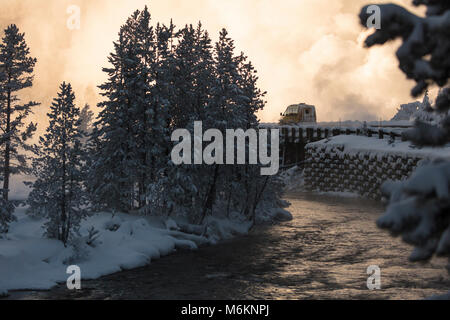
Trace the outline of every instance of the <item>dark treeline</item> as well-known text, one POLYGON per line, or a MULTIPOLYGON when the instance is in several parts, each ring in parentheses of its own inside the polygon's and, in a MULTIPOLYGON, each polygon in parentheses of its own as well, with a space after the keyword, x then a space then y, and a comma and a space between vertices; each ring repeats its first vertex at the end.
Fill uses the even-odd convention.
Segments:
POLYGON ((161 215, 184 215, 193 223, 202 224, 207 216, 214 214, 237 215, 253 222, 258 208, 276 206, 281 192, 277 179, 260 176, 260 165, 174 165, 170 156, 174 144, 171 140, 172 131, 181 128, 194 132, 194 121, 202 121, 204 130, 215 128, 220 130, 257 128, 258 124, 256 113, 265 106, 264 93, 257 86, 257 74, 252 64, 244 54, 235 54, 234 43, 224 28, 220 33, 219 41, 214 44, 200 23, 196 26, 188 25, 178 30, 173 23, 152 25, 149 10, 135 11, 120 29, 113 51, 109 56, 109 66, 103 69, 109 79, 99 86, 103 99, 98 105, 101 111, 91 125, 92 114, 87 106, 82 110, 74 104, 75 96, 70 83, 63 83, 48 113, 50 124, 38 145, 30 146, 25 144, 37 128, 32 122, 27 128, 23 123, 35 102, 20 106, 9 107, 9 101, 18 102, 17 97, 10 98, 10 94, 31 85, 33 68, 36 60, 29 57, 29 51, 17 28, 12 26, 4 32, 14 32, 16 39, 4 38, 0 50, 0 91, 1 97, 0 134, 2 181, 4 182, 0 223, 5 233, 12 218, 13 207, 8 198, 9 188, 9 174, 30 173, 37 179, 28 185, 33 189, 28 200, 30 213, 47 217, 47 236, 67 242, 83 217, 93 212, 104 210, 119 212, 161 215), (35 152, 32 166, 28 168, 26 157, 18 155, 21 149, 35 152), (5 57, 11 49, 23 62, 5 57), (8 115, 14 115, 18 118, 11 127, 8 123, 8 115), (14 155, 20 166, 8 162, 14 155))

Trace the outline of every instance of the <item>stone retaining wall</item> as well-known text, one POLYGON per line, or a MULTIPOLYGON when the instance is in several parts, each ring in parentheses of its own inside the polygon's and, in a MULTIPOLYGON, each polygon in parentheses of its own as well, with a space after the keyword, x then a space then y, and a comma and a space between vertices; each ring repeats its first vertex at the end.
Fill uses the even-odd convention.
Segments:
POLYGON ((424 157, 407 154, 403 154, 385 152, 381 153, 380 152, 363 150, 359 151, 356 150, 346 151, 344 145, 328 145, 324 143, 314 143, 306 146, 306 158, 304 174, 305 178, 305 186, 309 191, 330 192, 348 192, 355 193, 367 198, 376 199, 381 199, 380 187, 386 180, 403 180, 408 178, 417 166, 419 161, 424 157))

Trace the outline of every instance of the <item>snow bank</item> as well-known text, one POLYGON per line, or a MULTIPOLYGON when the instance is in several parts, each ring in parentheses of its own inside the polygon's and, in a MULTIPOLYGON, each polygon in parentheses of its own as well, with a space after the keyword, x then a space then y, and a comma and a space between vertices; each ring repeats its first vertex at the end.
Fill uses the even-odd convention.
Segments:
POLYGON ((304 178, 303 171, 300 167, 296 166, 293 167, 280 173, 280 178, 282 179, 283 183, 285 186, 285 191, 289 192, 290 191, 300 191, 304 189, 304 178))
POLYGON ((366 151, 372 154, 385 155, 387 154, 392 155, 402 155, 425 158, 450 158, 450 145, 443 147, 427 147, 421 148, 415 147, 410 141, 399 141, 397 140, 393 143, 389 143, 389 139, 379 139, 362 136, 346 135, 341 135, 308 144, 308 146, 343 146, 345 149, 345 153, 350 154, 356 154, 362 151, 366 151))
POLYGON ((92 279, 126 269, 130 269, 147 265, 153 260, 169 254, 179 249, 197 249, 199 245, 215 244, 223 239, 228 239, 240 234, 246 234, 250 227, 250 223, 236 220, 214 217, 209 217, 203 227, 190 225, 181 220, 162 218, 146 218, 121 214, 102 213, 95 215, 83 222, 80 231, 81 237, 65 248, 61 242, 43 238, 43 220, 29 217, 25 213, 25 208, 21 207, 16 210, 17 221, 12 223, 6 239, 0 239, 0 295, 5 294, 8 290, 31 289, 48 289, 60 282, 65 282, 69 276, 66 271, 68 265, 78 265, 81 269, 82 280, 92 279), (98 238, 90 243, 88 234, 93 230, 98 231, 98 238), (196 231, 199 234, 183 232, 182 230, 196 231))

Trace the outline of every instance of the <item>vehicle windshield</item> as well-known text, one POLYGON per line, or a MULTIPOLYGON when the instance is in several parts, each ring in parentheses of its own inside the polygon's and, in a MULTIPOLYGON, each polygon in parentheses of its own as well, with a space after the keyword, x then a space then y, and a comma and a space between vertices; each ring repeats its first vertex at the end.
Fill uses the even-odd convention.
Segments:
POLYGON ((299 114, 298 113, 299 111, 299 107, 297 106, 291 106, 289 107, 288 107, 285 113, 285 115, 299 114))

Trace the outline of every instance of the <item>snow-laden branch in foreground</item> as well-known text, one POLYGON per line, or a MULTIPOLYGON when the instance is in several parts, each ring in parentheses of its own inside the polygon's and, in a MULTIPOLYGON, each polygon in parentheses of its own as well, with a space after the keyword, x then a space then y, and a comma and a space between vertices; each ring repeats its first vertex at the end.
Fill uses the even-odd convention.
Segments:
MULTIPOLYGON (((397 52, 397 57, 400 63, 400 69, 406 74, 409 79, 414 79, 417 83, 412 92, 412 96, 417 96, 423 93, 431 84, 435 83, 440 86, 445 86, 450 76, 450 12, 447 6, 442 4, 438 7, 437 5, 428 11, 428 16, 423 18, 417 16, 400 6, 393 4, 381 4, 377 6, 380 8, 381 28, 377 30, 365 40, 365 45, 368 47, 378 44, 382 44, 400 37, 404 40, 397 52)), ((363 7, 359 16, 362 23, 365 27, 370 16, 369 6, 363 7)), ((425 3, 422 1, 416 1, 416 4, 425 3)))
POLYGON ((399 182, 388 182, 383 185, 382 192, 390 198, 390 204, 384 216, 376 222, 380 228, 388 229, 395 236, 401 235, 404 241, 416 247, 410 257, 410 261, 421 261, 430 259, 435 254, 439 256, 450 256, 450 220, 449 216, 450 204, 449 186, 450 182, 450 162, 439 162, 425 165, 419 168, 407 181, 399 182))
MULTIPOLYGON (((395 236, 402 236, 404 241, 414 246, 414 250, 410 257, 411 261, 425 261, 431 259, 434 255, 450 257, 450 197, 449 193, 450 177, 450 165, 449 158, 435 160, 418 168, 414 174, 406 181, 385 183, 382 187, 382 192, 389 200, 387 211, 377 222, 379 227, 388 230, 395 236)), ((400 68, 410 79, 414 79, 417 83, 412 92, 413 96, 421 95, 432 83, 442 87, 446 86, 450 75, 450 2, 441 0, 414 0, 413 5, 427 5, 426 17, 419 17, 399 6, 392 4, 379 5, 380 11, 381 27, 366 39, 365 43, 368 47, 401 37, 403 42, 397 52, 400 68)), ((443 146, 450 141, 450 88, 443 88, 440 92, 434 107, 427 108, 429 112, 438 112, 439 123, 417 122, 415 127, 404 134, 404 138, 420 146, 443 146)), ((361 23, 365 25, 369 18, 368 5, 362 9, 360 16, 361 23)), ((442 298, 450 298, 449 294, 442 298)))

